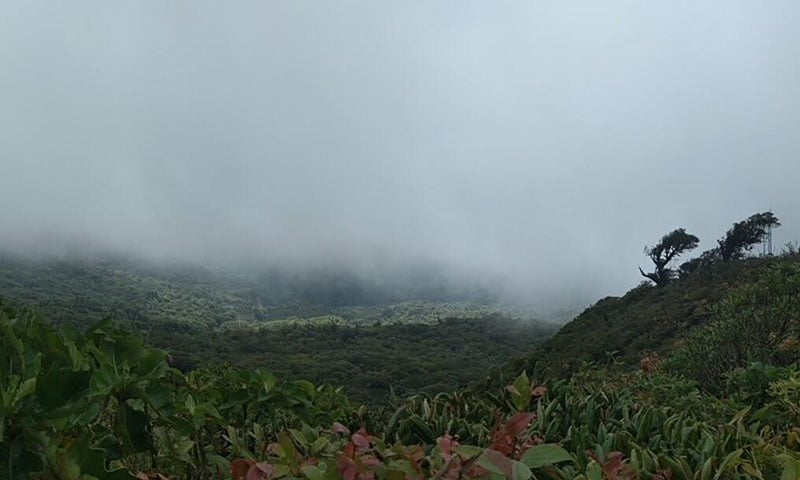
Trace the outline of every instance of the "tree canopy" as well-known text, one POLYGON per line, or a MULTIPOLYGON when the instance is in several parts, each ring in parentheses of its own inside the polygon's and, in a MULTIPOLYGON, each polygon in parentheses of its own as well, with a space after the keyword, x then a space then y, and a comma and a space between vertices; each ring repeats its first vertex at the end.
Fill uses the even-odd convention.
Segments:
POLYGON ((648 255, 655 265, 655 270, 651 273, 646 273, 639 267, 640 273, 660 286, 666 285, 675 275, 675 271, 667 267, 670 262, 682 254, 697 247, 700 240, 694 235, 687 233, 684 228, 679 228, 663 236, 661 240, 652 247, 645 247, 644 252, 648 255))
POLYGON ((766 212, 757 213, 742 221, 736 223, 728 230, 723 238, 718 240, 720 257, 724 261, 732 260, 744 257, 752 248, 755 245, 762 242, 770 228, 777 227, 781 225, 778 219, 770 210, 766 212))

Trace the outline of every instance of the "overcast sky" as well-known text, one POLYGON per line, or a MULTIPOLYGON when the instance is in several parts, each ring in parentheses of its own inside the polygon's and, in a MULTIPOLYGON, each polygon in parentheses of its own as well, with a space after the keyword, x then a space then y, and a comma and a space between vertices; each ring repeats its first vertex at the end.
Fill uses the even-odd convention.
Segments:
POLYGON ((579 291, 592 297, 621 293, 640 282, 636 265, 648 266, 641 249, 675 227, 687 227, 709 249, 733 222, 771 207, 784 224, 774 235, 777 246, 800 237, 800 2, 795 1, 518 1, 118 1, 4 2, 0 6, 0 243, 13 248, 50 238, 52 243, 75 239, 101 247, 195 261, 291 258, 297 261, 342 258, 358 262, 428 260, 504 277, 518 292, 579 291))

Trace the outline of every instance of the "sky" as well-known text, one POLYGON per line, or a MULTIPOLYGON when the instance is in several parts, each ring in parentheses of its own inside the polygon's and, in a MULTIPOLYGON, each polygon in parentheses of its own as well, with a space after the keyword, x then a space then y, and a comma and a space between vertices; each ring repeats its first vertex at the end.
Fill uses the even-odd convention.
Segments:
POLYGON ((523 299, 571 295, 587 299, 620 294, 642 281, 636 266, 649 267, 642 248, 679 226, 700 237, 700 250, 711 248, 733 222, 771 208, 784 224, 775 233, 775 245, 800 240, 800 5, 798 1, 515 1, 119 1, 65 1, 2 2, 0 15, 0 247, 13 250, 58 248, 67 244, 211 264, 336 262, 376 270, 413 262, 426 262, 489 279, 523 299))

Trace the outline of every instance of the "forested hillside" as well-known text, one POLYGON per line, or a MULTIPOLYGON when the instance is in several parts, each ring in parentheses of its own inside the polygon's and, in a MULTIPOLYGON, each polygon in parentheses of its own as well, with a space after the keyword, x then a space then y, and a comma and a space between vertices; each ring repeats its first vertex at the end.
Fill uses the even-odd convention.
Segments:
POLYGON ((34 260, 3 255, 0 259, 0 295, 18 304, 33 304, 55 322, 72 324, 82 329, 107 316, 112 316, 122 322, 137 328, 162 330, 168 332, 172 329, 213 328, 241 319, 253 319, 253 307, 244 290, 230 288, 208 271, 200 268, 164 268, 156 270, 146 264, 128 259, 68 258, 57 260, 34 260))
POLYGON ((167 354, 144 346, 139 339, 106 321, 95 325, 84 334, 57 329, 51 322, 7 306, 0 308, 0 390, 4 406, 0 418, 0 471, 4 478, 115 479, 339 479, 344 480, 442 478, 596 480, 796 479, 800 473, 800 370, 800 264, 795 256, 766 261, 751 277, 712 305, 709 318, 673 347, 634 368, 618 363, 582 367, 567 380, 519 374, 504 387, 468 389, 394 399, 385 406, 364 406, 347 399, 347 391, 333 386, 282 380, 263 369, 242 369, 220 366, 186 373, 168 367, 167 354))
POLYGON ((18 307, 32 305, 52 322, 82 329, 106 317, 141 335, 148 343, 168 351, 170 364, 185 371, 224 363, 247 368, 264 367, 286 379, 302 379, 345 386, 351 398, 364 402, 387 402, 393 389, 397 394, 449 391, 482 379, 504 361, 528 351, 552 335, 557 328, 553 323, 536 321, 527 313, 479 303, 410 300, 392 304, 339 305, 347 296, 332 296, 336 286, 321 290, 321 280, 311 282, 303 275, 276 280, 270 292, 265 292, 275 274, 251 278, 217 274, 204 269, 174 266, 160 268, 126 259, 38 261, 5 258, 0 261, 0 296, 18 307), (326 291, 325 298, 336 304, 299 302, 308 295, 280 294, 290 287, 311 292, 326 291))
POLYGON ((593 362, 602 364, 620 361, 628 365, 637 365, 647 353, 665 354, 669 352, 676 342, 690 334, 696 327, 705 325, 714 319, 715 306, 738 288, 756 281, 772 268, 782 265, 794 265, 800 261, 800 255, 790 254, 777 257, 752 257, 730 262, 719 262, 685 276, 662 287, 644 283, 620 297, 608 297, 599 301, 562 327, 558 333, 533 352, 512 362, 507 369, 508 375, 523 369, 540 372, 545 376, 566 377, 578 370, 584 363, 593 362))

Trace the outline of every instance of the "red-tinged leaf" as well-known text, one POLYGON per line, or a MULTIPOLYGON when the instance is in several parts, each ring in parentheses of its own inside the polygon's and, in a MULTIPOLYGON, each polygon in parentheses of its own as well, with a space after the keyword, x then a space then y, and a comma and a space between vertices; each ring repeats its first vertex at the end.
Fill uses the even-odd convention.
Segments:
POLYGON ((247 475, 250 468, 254 463, 252 460, 242 459, 238 459, 231 462, 231 475, 234 480, 245 480, 247 475))
POLYGON ((368 439, 370 443, 375 444, 378 439, 374 436, 369 434, 366 429, 362 427, 355 433, 361 435, 368 439))
POLYGON ((495 472, 503 475, 509 478, 514 478, 513 464, 510 459, 505 456, 501 453, 487 448, 484 452, 486 462, 480 462, 481 466, 495 472))
POLYGON ((495 433, 492 438, 492 442, 489 447, 491 449, 499 452, 504 455, 509 456, 513 454, 514 449, 516 442, 515 438, 505 433, 504 430, 495 433))
POLYGON ((535 418, 535 413, 519 413, 510 418, 505 425, 505 429, 509 435, 517 436, 526 430, 531 424, 535 418))
POLYGON ((542 385, 535 387, 532 391, 532 396, 535 397, 542 397, 548 394, 548 388, 545 386, 540 386, 542 385))
POLYGON ((625 462, 625 459, 622 453, 614 451, 615 452, 608 452, 606 455, 607 460, 605 462, 601 461, 595 452, 590 452, 590 456, 596 460, 600 464, 605 475, 612 480, 631 480, 635 477, 635 473, 631 465, 625 462))
POLYGON ((332 426, 332 432, 342 434, 346 435, 350 435, 350 430, 342 424, 338 422, 334 422, 332 426))
POLYGON ((443 455, 447 458, 452 455, 453 449, 459 446, 459 443, 450 436, 448 435, 439 438, 439 446, 442 451, 443 455))
POLYGON ((351 439, 353 444, 360 448, 370 448, 370 442, 367 437, 360 433, 357 433, 352 435, 351 439))
POLYGON ((265 480, 266 476, 253 464, 249 469, 246 476, 246 480, 265 480))
POLYGON ((338 468, 339 466, 339 471, 342 476, 344 480, 355 480, 358 474, 358 468, 354 460, 348 457, 342 457, 339 461, 338 468))
POLYGON ((275 477, 275 467, 267 463, 262 462, 262 463, 253 464, 248 471, 247 474, 246 480, 267 480, 271 479, 275 477))
POLYGON ((361 457, 360 460, 362 464, 368 467, 373 468, 381 464, 380 460, 373 456, 364 456, 366 457, 361 457))
POLYGON ((476 463, 473 463, 468 470, 467 478, 473 478, 477 479, 480 478, 484 478, 489 475, 490 472, 485 468, 476 463))
POLYGON ((406 451, 406 460, 410 461, 414 470, 419 471, 421 470, 421 464, 426 456, 424 447, 420 446, 409 447, 406 451))

